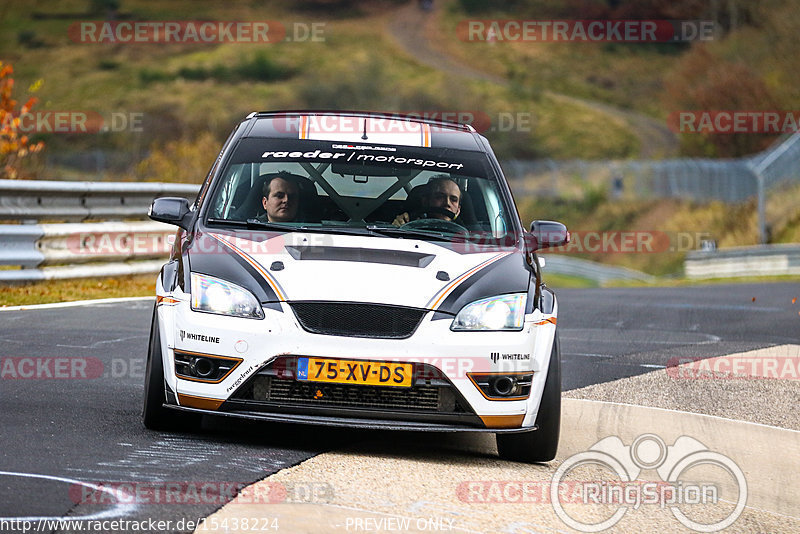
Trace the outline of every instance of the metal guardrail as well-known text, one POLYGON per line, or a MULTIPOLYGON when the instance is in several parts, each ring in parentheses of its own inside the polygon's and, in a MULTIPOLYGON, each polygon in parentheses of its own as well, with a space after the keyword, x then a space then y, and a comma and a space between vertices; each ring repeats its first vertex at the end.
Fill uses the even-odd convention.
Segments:
POLYGON ((654 282, 656 278, 646 273, 623 267, 610 266, 590 261, 558 255, 551 255, 540 254, 539 256, 545 260, 543 268, 546 277, 547 273, 553 273, 581 277, 602 283, 614 280, 628 280, 648 282, 654 282))
MULTIPOLYGON (((176 232, 176 227, 150 221, 71 224, 22 225, 0 225, 0 265, 22 266, 22 269, 0 270, 0 282, 15 282, 148 273, 156 273, 166 260, 176 232)), ((614 279, 652 281, 654 277, 634 270, 604 265, 589 261, 548 254, 545 259, 545 271, 587 278, 601 283, 614 279)))
POLYGON ((0 180, 0 220, 29 221, 55 220, 64 221, 82 221, 90 219, 146 219, 147 209, 154 198, 166 196, 178 196, 193 200, 198 193, 199 185, 189 184, 142 182, 81 182, 14 180, 0 180))
POLYGON ((686 277, 698 279, 756 276, 800 275, 800 245, 766 245, 751 247, 740 247, 711 251, 692 251, 688 253, 684 265, 686 277))
POLYGON ((153 199, 165 196, 176 196, 194 200, 200 185, 169 183, 88 182, 0 180, 0 220, 20 222, 109 220, 114 222, 43 224, 0 224, 0 265, 22 267, 0 270, 0 282, 15 282, 146 273, 156 273, 168 256, 171 236, 175 234, 175 227, 145 220, 153 199), (124 219, 138 219, 128 222, 124 219))
POLYGON ((146 273, 157 272, 168 256, 176 230, 174 226, 151 221, 135 221, 131 222, 76 223, 35 225, 0 225, 0 265, 18 266, 23 268, 0 270, 0 282, 30 281, 146 273))
MULTIPOLYGON (((146 273, 156 273, 167 258, 176 229, 172 226, 150 221, 45 224, 0 224, 0 265, 22 267, 18 269, 0 269, 0 282, 16 282, 146 273)), ((0 219, 25 220, 84 220, 92 218, 145 218, 150 202, 160 196, 182 196, 192 199, 197 193, 198 185, 159 183, 104 183, 0 180, 0 219)), ((651 280, 649 275, 626 269, 606 266, 587 261, 561 257, 548 256, 547 271, 585 277, 602 282, 612 279, 651 280)))
MULTIPOLYGON (((0 282, 45 280, 157 272, 167 257, 175 227, 150 221, 96 223, 30 224, 0 224, 0 265, 22 267, 18 269, 0 269, 0 282)), ((0 220, 67 220, 144 218, 153 199, 162 196, 181 196, 191 199, 196 196, 199 186, 190 184, 154 183, 104 183, 0 180, 0 220)), ((685 264, 686 277, 697 278, 800 274, 800 245, 773 245, 713 251, 693 251, 688 254, 685 264)), ((650 281, 655 277, 634 270, 551 254, 546 256, 545 271, 588 278, 602 283, 612 279, 650 281)))

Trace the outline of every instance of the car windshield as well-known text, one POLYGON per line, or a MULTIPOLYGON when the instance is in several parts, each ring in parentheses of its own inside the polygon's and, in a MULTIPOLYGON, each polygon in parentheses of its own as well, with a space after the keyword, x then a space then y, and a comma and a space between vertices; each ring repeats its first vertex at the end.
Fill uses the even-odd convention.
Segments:
POLYGON ((295 230, 366 234, 431 240, 468 239, 488 240, 494 243, 515 241, 513 217, 517 213, 508 206, 498 187, 498 178, 485 154, 473 151, 382 145, 357 145, 324 141, 246 138, 237 145, 219 182, 215 187, 206 216, 206 224, 291 231, 295 230))

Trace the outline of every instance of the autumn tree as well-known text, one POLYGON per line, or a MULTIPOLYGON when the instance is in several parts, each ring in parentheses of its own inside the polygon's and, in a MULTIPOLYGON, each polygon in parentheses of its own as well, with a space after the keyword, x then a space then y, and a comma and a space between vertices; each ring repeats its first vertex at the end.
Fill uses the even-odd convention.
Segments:
MULTIPOLYGON (((697 46, 681 60, 677 69, 669 74, 666 84, 665 106, 672 112, 689 111, 714 112, 719 111, 758 111, 780 109, 769 89, 759 74, 744 63, 730 61, 712 53, 705 46, 697 46)), ((687 155, 698 156, 735 157, 747 155, 766 148, 774 138, 758 132, 750 133, 683 133, 682 144, 687 155)))
POLYGON ((17 110, 17 102, 13 97, 14 79, 12 78, 13 70, 12 65, 0 62, 0 178, 9 179, 20 178, 22 173, 22 165, 24 158, 33 153, 41 151, 44 147, 44 142, 31 143, 27 135, 20 132, 20 115, 24 115, 30 112, 37 100, 32 97, 17 110))

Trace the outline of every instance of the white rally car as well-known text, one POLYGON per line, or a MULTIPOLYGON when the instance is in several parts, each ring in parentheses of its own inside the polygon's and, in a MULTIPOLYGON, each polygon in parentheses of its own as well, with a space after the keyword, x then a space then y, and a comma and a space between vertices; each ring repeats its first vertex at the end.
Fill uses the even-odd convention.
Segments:
POLYGON ((560 422, 560 358, 556 332, 557 308, 555 295, 543 283, 535 250, 565 244, 570 237, 563 224, 535 220, 528 232, 521 224, 507 183, 486 139, 466 125, 387 114, 307 111, 252 113, 233 130, 191 207, 184 198, 159 198, 151 205, 150 218, 179 226, 171 257, 158 278, 147 365, 143 419, 148 428, 169 429, 197 421, 201 414, 350 427, 431 431, 495 432, 501 457, 521 461, 548 461, 556 455, 560 422))

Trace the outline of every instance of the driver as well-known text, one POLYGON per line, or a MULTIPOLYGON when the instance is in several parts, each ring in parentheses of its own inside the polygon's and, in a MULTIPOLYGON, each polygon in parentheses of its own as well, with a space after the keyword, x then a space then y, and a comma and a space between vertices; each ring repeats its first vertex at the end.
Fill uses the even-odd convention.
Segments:
POLYGON ((297 183, 289 178, 288 173, 280 172, 268 176, 265 181, 262 187, 262 205, 266 213, 256 218, 261 222, 289 222, 294 221, 298 211, 299 199, 299 188, 297 183))
MULTIPOLYGON (((428 218, 452 221, 460 214, 462 192, 456 181, 448 175, 435 175, 428 180, 426 190, 421 199, 423 213, 417 218, 428 218)), ((407 211, 398 215, 391 224, 401 226, 411 221, 411 216, 407 211)))

